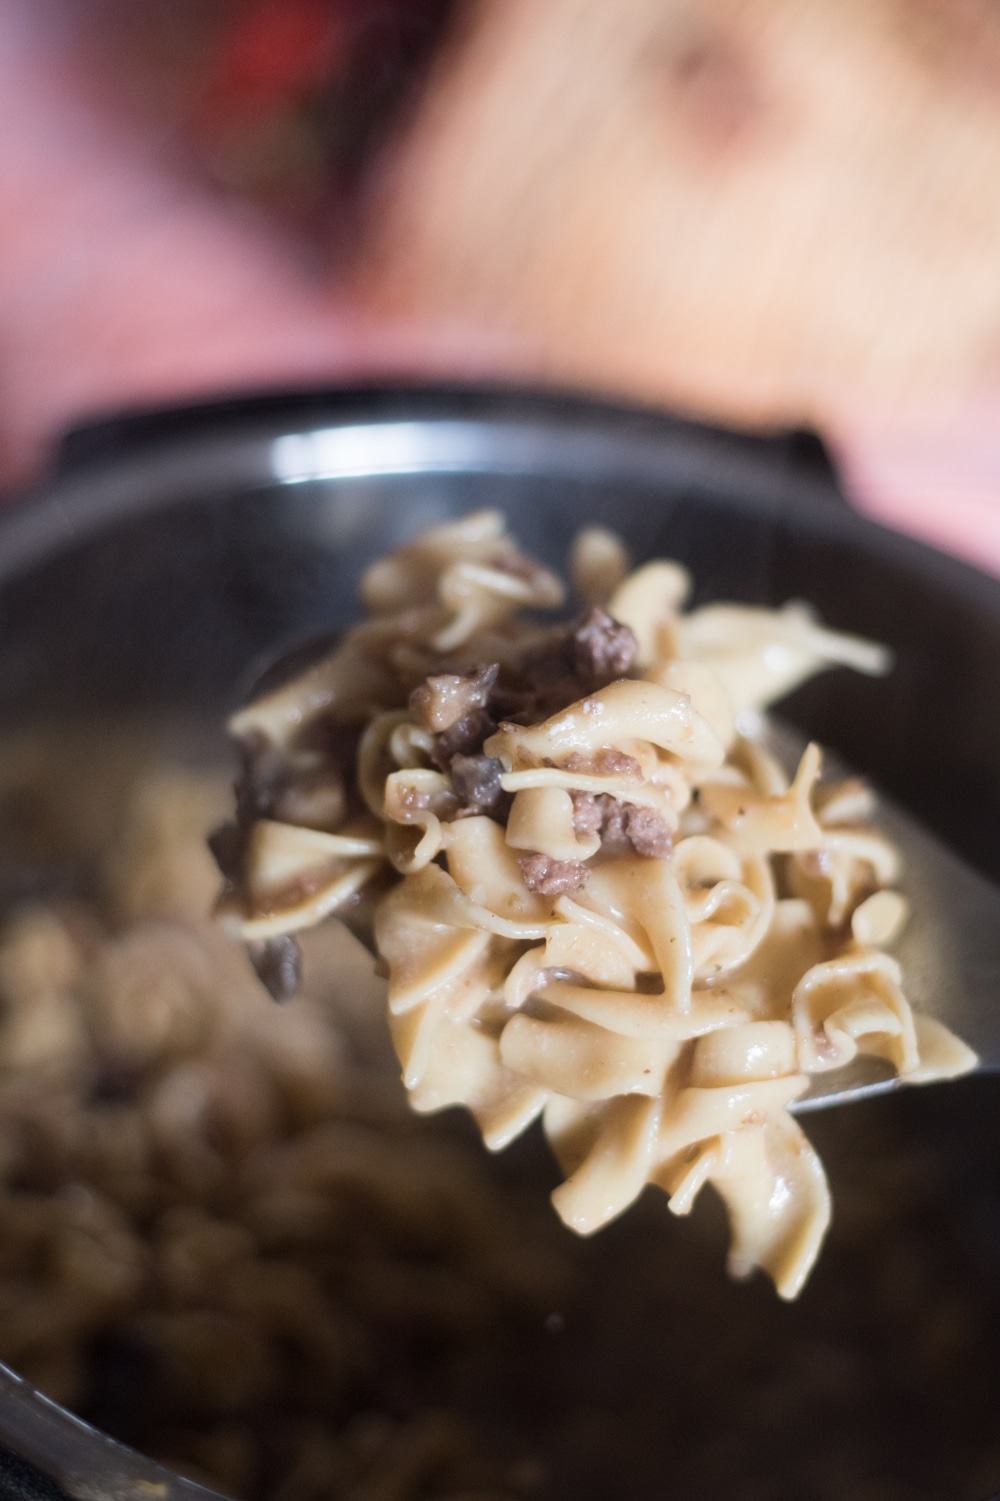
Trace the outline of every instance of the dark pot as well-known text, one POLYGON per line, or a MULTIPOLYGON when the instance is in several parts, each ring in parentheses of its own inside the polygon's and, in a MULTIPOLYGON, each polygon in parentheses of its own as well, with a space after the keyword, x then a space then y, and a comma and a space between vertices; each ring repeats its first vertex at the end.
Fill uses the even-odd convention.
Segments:
MULTIPOLYGON (((693 568, 700 599, 811 600, 829 624, 890 643, 898 666, 886 682, 835 671, 789 699, 786 715, 855 764, 982 868, 1000 880, 1000 583, 857 516, 845 503, 819 443, 807 434, 752 439, 633 410, 540 394, 415 388, 266 398, 114 421, 69 436, 47 483, 0 518, 0 712, 7 726, 104 708, 195 710, 212 733, 254 666, 286 644, 353 619, 358 571, 373 558, 427 524, 482 506, 502 507, 527 550, 558 566, 580 524, 597 520, 621 531, 639 559, 668 554, 693 568)), ((498 1395, 507 1425, 534 1424, 552 1450, 548 1497, 836 1501, 981 1501, 1000 1479, 1000 1092, 988 1078, 877 1100, 808 1122, 829 1169, 838 1216, 820 1266, 798 1305, 782 1306, 762 1280, 734 1287, 721 1274, 722 1231, 709 1216, 694 1239, 652 1195, 579 1253, 583 1313, 534 1355, 521 1392, 498 1395)), ((206 1496, 76 1421, 0 1369, 0 1491, 13 1496, 206 1496)), ((483 1170, 546 1175, 536 1143, 483 1170)))

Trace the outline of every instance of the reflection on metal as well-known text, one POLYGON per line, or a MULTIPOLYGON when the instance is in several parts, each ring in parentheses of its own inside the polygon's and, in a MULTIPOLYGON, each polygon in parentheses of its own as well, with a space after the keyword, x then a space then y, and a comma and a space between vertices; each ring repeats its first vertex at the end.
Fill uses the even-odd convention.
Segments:
POLYGON ((0 1443, 21 1460, 40 1468, 46 1477, 56 1481, 71 1501, 220 1501, 221 1494, 180 1477, 118 1443, 58 1406, 0 1363, 0 1443))
MULTIPOLYGON (((371 423, 319 429, 309 432, 288 434, 276 439, 271 446, 271 466, 274 477, 283 483, 356 477, 374 474, 400 474, 425 472, 429 470, 493 467, 498 434, 479 424, 450 422, 404 422, 400 423, 371 423)), ((509 444, 502 442, 501 451, 509 454, 509 444)))

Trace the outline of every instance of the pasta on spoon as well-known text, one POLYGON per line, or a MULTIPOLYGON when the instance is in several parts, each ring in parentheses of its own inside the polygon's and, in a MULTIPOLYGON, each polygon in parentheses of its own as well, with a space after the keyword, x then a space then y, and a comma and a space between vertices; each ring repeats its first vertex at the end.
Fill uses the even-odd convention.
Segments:
POLYGON ((539 1117, 567 1178, 552 1197, 565 1224, 587 1235, 618 1215, 652 1182, 667 1191, 674 1213, 687 1213, 705 1182, 716 1187, 730 1214, 732 1274, 763 1267, 786 1299, 800 1292, 830 1221, 830 1198, 822 1166, 789 1109, 815 1075, 867 1053, 920 1080, 965 1072, 976 1057, 940 1025, 910 1011, 897 962, 885 951, 906 918, 895 849, 870 823, 871 796, 860 781, 820 784, 821 751, 810 744, 791 778, 760 742, 761 710, 817 671, 838 664, 877 674, 889 666, 882 647, 823 628, 802 604, 771 610, 725 603, 684 612, 690 579, 679 563, 655 561, 630 572, 622 542, 599 528, 578 535, 569 570, 584 611, 569 622, 547 623, 536 614, 564 604, 562 581, 518 550, 497 512, 480 512, 426 532, 370 567, 361 581, 368 616, 319 661, 234 714, 229 726, 243 753, 235 819, 212 842, 227 883, 219 911, 248 944, 263 979, 279 997, 295 986, 295 934, 336 912, 366 906, 388 980, 389 1021, 412 1107, 420 1113, 466 1105, 492 1150, 504 1148, 539 1117))

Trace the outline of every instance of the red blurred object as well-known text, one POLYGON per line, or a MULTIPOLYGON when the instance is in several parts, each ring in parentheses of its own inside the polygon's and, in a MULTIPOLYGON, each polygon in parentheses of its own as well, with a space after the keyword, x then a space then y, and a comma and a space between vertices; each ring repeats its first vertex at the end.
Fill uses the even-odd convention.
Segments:
MULTIPOLYGON (((534 343, 456 322, 373 323, 335 272, 336 253, 357 246, 351 196, 380 147, 413 108, 437 43, 462 0, 0 0, 0 488, 28 480, 61 427, 108 409, 238 390, 391 375, 544 379, 546 364, 534 343)), ((870 513, 1000 572, 1000 396, 986 392, 962 406, 893 425, 882 413, 857 411, 830 433, 853 497, 870 513)))
POLYGON ((356 4, 349 0, 259 0, 247 10, 238 12, 223 29, 196 112, 196 125, 209 129, 231 123, 234 119, 299 99, 341 71, 349 62, 356 4))
POLYGON ((427 63, 446 26, 454 0, 226 0, 205 29, 196 62, 177 94, 179 136, 211 180, 229 193, 252 202, 296 229, 332 265, 344 258, 354 192, 372 158, 419 87, 427 63))

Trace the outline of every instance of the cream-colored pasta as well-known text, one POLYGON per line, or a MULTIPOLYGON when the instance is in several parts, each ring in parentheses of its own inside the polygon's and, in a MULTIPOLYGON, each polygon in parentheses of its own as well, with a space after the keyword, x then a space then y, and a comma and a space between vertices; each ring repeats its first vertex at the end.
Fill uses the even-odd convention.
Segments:
POLYGON ((569 559, 569 572, 574 592, 585 604, 603 606, 629 573, 629 555, 620 537, 605 528, 590 527, 581 530, 574 540, 569 559))
POLYGON ((624 1210, 649 1182, 666 1189, 675 1213, 687 1213, 706 1182, 722 1195, 732 1223, 731 1269, 739 1276, 762 1265, 786 1298, 802 1288, 830 1218, 823 1168, 788 1110, 816 1075, 869 1053, 915 1081, 962 1071, 974 1057, 942 1028, 913 1017, 897 963, 883 951, 906 920, 895 849, 870 823, 871 796, 858 781, 823 785, 819 747, 809 746, 791 777, 751 733, 760 709, 813 673, 834 663, 877 674, 889 665, 883 648, 824 629, 799 603, 775 611, 722 603, 683 613, 691 581, 681 565, 661 560, 627 574, 622 542, 597 528, 577 538, 570 571, 587 610, 569 625, 538 625, 523 611, 561 603, 560 581, 518 553, 495 513, 479 513, 426 533, 369 569, 361 590, 374 619, 349 632, 327 660, 234 717, 232 728, 248 749, 237 823, 228 836, 226 912, 247 939, 291 932, 321 918, 381 870, 373 936, 389 979, 390 1026, 415 1110, 465 1104, 495 1150, 540 1117, 567 1178, 553 1199, 566 1224, 587 1235, 624 1210), (308 806, 295 793, 302 778, 341 789, 341 820, 312 833, 272 809, 308 806))
POLYGON ((886 670, 890 661, 885 649, 871 642, 826 630, 817 623, 807 606, 792 602, 779 611, 766 611, 742 605, 722 604, 705 607, 678 618, 673 630, 674 654, 682 660, 691 659, 712 667, 725 684, 735 711, 758 710, 785 694, 825 666, 841 664, 875 675, 886 670))

